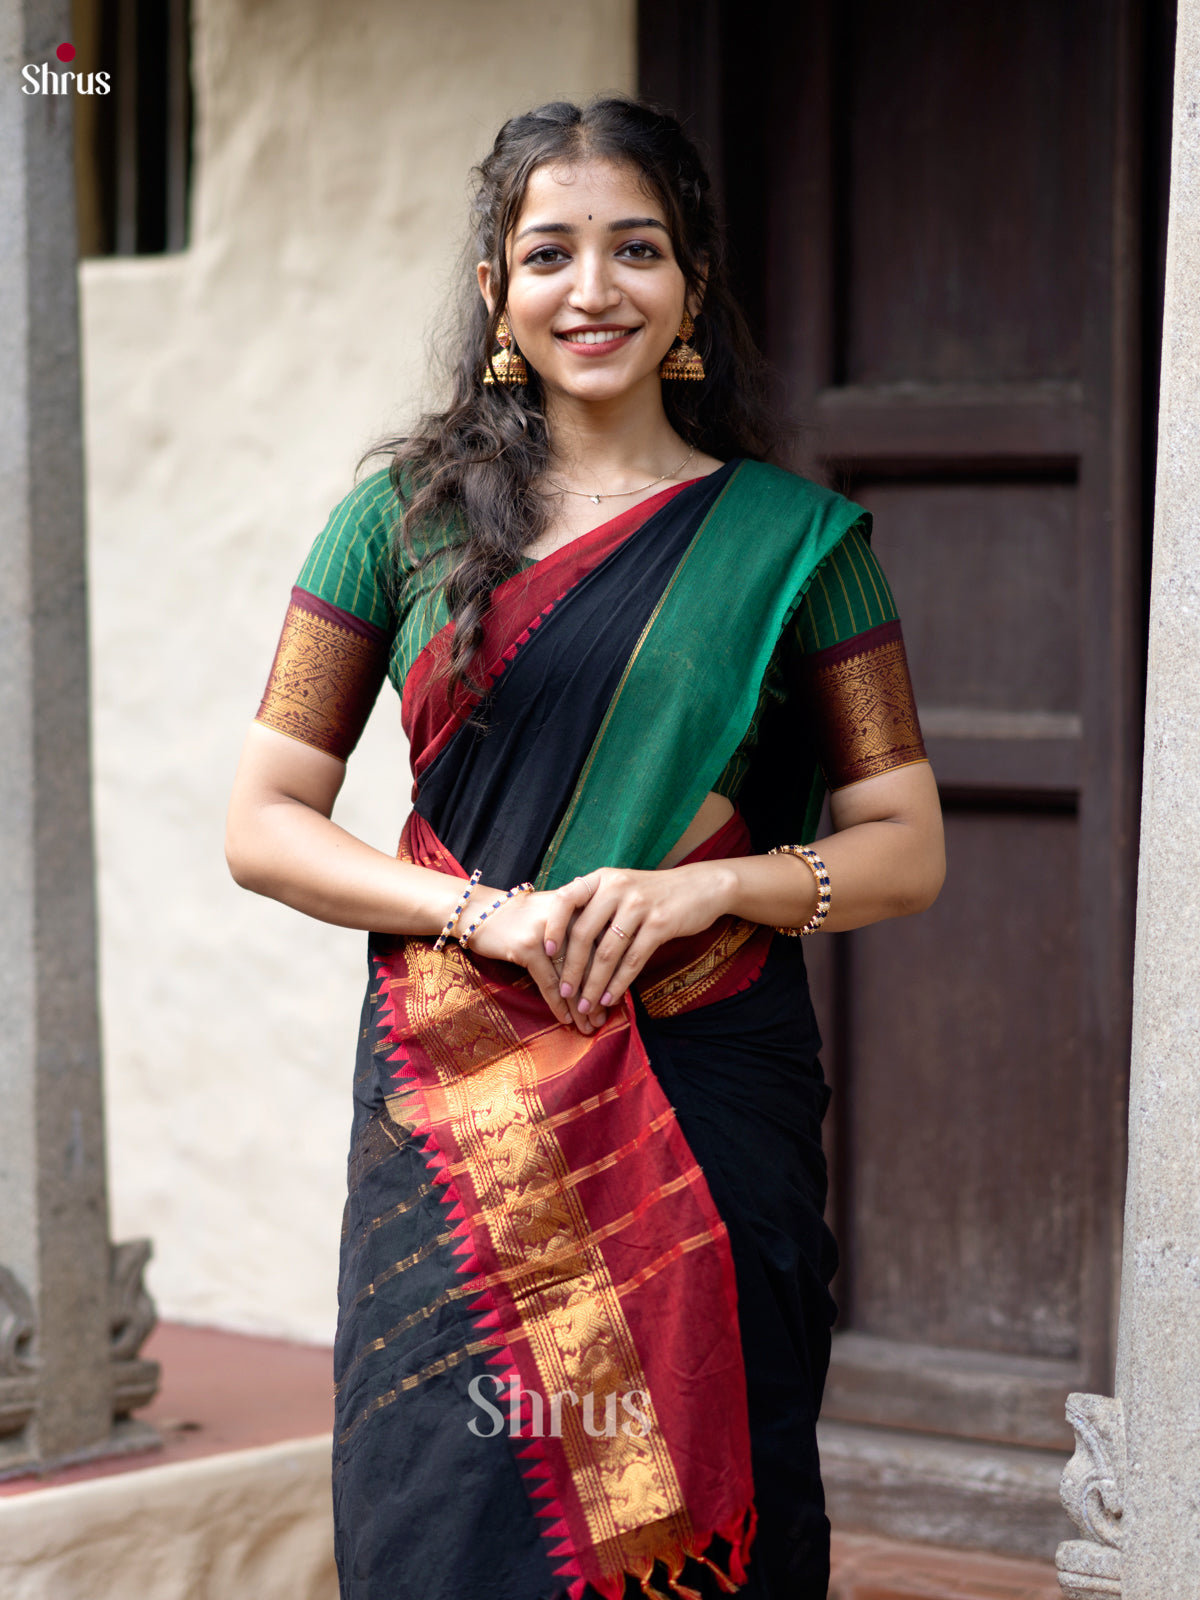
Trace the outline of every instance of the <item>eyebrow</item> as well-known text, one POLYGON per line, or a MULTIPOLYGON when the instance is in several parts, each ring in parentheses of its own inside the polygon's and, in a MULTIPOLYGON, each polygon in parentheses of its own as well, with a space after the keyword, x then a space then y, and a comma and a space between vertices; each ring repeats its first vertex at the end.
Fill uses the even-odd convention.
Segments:
MULTIPOLYGON (((665 233, 669 231, 663 221, 650 217, 636 217, 618 220, 609 225, 609 233, 615 233, 637 228, 657 228, 665 233)), ((571 236, 577 234, 578 229, 569 224, 556 222, 541 224, 534 224, 522 230, 516 237, 515 242, 533 233, 557 234, 571 236)))

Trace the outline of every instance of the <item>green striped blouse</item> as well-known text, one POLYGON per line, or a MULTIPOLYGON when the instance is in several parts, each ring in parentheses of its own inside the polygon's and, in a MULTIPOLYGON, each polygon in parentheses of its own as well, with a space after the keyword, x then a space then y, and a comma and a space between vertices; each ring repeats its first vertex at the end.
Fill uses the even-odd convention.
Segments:
MULTIPOLYGON (((432 637, 450 620, 439 586, 448 562, 437 555, 418 571, 414 558, 393 548, 395 496, 386 467, 364 479, 334 510, 298 575, 298 587, 382 630, 389 638, 388 675, 398 694, 415 659, 432 637)), ((743 742, 714 787, 733 799, 740 789, 756 743, 760 718, 770 701, 785 699, 786 662, 797 655, 809 656, 898 617, 892 592, 869 544, 865 518, 852 526, 817 570, 804 599, 780 641, 766 673, 755 716, 743 742)))

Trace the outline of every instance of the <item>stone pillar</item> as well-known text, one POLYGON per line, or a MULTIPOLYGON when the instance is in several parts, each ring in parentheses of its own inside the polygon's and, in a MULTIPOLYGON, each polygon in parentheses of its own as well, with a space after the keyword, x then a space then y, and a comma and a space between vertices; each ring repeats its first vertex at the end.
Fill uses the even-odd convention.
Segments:
POLYGON ((1058 1547, 1059 1583, 1072 1600, 1121 1595, 1126 1600, 1156 1600, 1200 1594, 1200 0, 1179 0, 1172 156, 1135 962, 1127 1194, 1115 1399, 1074 1395, 1067 1407, 1079 1444, 1063 1478, 1063 1502, 1085 1538, 1058 1547))
POLYGON ((136 1358, 154 1315, 140 1282, 148 1244, 109 1248, 97 1003, 94 883, 90 791, 88 668, 81 417, 72 134, 74 95, 23 94, 22 66, 46 62, 61 71, 54 48, 70 38, 70 0, 0 0, 0 883, 0 1474, 154 1441, 145 1425, 113 1420, 153 1394, 158 1369, 136 1358))

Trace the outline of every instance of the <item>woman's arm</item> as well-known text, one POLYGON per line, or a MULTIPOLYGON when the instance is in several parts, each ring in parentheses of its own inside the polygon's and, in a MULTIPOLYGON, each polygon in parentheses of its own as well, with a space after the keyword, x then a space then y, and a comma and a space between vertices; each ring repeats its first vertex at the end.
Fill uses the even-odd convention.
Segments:
MULTIPOLYGON (((384 933, 438 935, 461 898, 463 879, 398 860, 352 836, 330 819, 345 774, 345 764, 331 755, 255 723, 248 731, 229 807, 226 834, 226 859, 238 885, 278 900, 306 914, 335 925, 384 933)), ((523 896, 507 905, 503 936, 487 922, 472 944, 480 952, 526 966, 559 1021, 582 1021, 590 1033, 592 1024, 576 1016, 558 992, 558 976, 544 949, 544 923, 556 899, 554 895, 523 896)), ((474 894, 478 905, 488 905, 502 891, 480 884, 474 894)))
MULTIPOLYGON (((833 900, 821 931, 844 931, 925 910, 936 898, 945 877, 944 834, 936 784, 929 762, 922 760, 832 792, 830 810, 834 832, 812 845, 829 870, 833 900)), ((749 920, 788 926, 802 926, 816 906, 816 883, 808 867, 791 857, 759 856, 724 863, 733 875, 729 910, 749 920), (795 909, 798 894, 805 914, 797 916, 795 909)))
MULTIPOLYGON (((578 1013, 593 1016, 617 1002, 660 944, 672 938, 701 931, 723 914, 780 926, 801 927, 815 911, 817 894, 814 876, 805 864, 786 854, 687 864, 653 872, 602 869, 563 887, 546 927, 547 947, 567 945, 561 981, 578 1013), (569 922, 585 891, 588 897, 573 923, 569 922), (614 922, 628 938, 612 932, 614 922)), ((928 762, 916 762, 835 791, 830 802, 835 832, 813 845, 829 870, 833 900, 822 930, 845 930, 926 909, 938 895, 945 873, 943 830, 936 785, 928 762)))
POLYGON ((329 754, 256 723, 248 731, 231 798, 226 827, 226 860, 238 885, 280 901, 318 919, 344 927, 395 933, 438 933, 455 906, 459 879, 397 860, 355 838, 330 819, 344 777, 345 764, 329 754))

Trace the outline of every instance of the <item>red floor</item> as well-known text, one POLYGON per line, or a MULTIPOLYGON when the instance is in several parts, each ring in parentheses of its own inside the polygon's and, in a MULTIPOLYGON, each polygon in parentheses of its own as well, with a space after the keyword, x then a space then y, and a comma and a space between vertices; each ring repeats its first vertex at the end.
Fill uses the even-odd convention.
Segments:
POLYGON ((138 1470, 145 1467, 315 1435, 332 1430, 332 1352, 327 1348, 169 1323, 159 1323, 141 1353, 163 1364, 162 1387, 152 1403, 136 1415, 160 1429, 164 1447, 155 1451, 111 1458, 38 1477, 21 1478, 0 1484, 0 1495, 12 1495, 43 1487, 138 1470))
MULTIPOLYGON (((217 1330, 160 1323, 145 1345, 144 1354, 163 1363, 163 1380, 158 1397, 137 1416, 157 1425, 164 1441, 161 1449, 0 1483, 0 1495, 17 1495, 41 1487, 136 1471, 144 1467, 316 1435, 332 1429, 332 1353, 327 1349, 217 1330)), ((844 1533, 834 1535, 831 1600, 1062 1600, 1052 1564, 1022 1561, 844 1533)))

